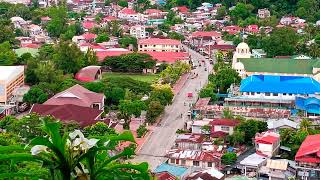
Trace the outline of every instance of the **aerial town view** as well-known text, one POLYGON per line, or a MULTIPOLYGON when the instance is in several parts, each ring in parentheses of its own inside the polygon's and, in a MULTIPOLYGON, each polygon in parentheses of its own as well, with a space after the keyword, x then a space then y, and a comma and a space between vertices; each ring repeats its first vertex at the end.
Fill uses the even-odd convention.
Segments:
POLYGON ((0 180, 298 180, 320 180, 320 0, 0 0, 0 180))

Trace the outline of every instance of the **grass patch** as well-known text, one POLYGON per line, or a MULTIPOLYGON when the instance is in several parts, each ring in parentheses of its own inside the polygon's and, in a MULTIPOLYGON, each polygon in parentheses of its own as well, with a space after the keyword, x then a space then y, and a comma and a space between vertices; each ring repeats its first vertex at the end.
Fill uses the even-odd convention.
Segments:
POLYGON ((127 73, 111 72, 107 72, 103 74, 103 77, 129 77, 135 80, 144 81, 142 82, 152 83, 158 80, 159 76, 158 74, 137 74, 127 73))

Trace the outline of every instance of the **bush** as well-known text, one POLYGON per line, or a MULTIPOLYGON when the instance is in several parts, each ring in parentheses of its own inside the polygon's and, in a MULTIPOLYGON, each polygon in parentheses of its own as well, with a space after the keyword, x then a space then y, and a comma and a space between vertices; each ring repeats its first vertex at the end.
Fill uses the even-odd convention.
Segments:
POLYGON ((140 138, 145 135, 148 131, 148 130, 145 125, 140 125, 138 129, 137 130, 137 137, 140 138))
POLYGON ((224 154, 223 155, 221 158, 221 162, 225 165, 231 165, 235 163, 237 159, 237 155, 233 152, 228 152, 224 154))

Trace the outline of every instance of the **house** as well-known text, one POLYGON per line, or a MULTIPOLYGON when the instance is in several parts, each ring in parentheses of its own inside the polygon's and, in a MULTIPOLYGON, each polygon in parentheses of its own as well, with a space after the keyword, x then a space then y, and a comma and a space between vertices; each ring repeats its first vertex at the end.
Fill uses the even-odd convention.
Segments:
POLYGON ((156 9, 146 9, 144 12, 144 13, 147 17, 147 19, 164 19, 166 13, 167 15, 167 12, 164 12, 160 10, 156 9))
POLYGON ((228 119, 214 119, 209 123, 211 126, 211 137, 215 137, 215 138, 223 136, 221 137, 223 137, 227 135, 232 135, 234 131, 234 127, 238 125, 240 122, 238 120, 228 119))
POLYGON ((157 64, 156 65, 158 66, 164 63, 168 64, 172 64, 178 61, 180 61, 188 64, 190 60, 189 54, 185 52, 163 52, 151 51, 148 51, 144 52, 140 52, 142 53, 149 54, 155 61, 156 59, 157 64))
POLYGON ((271 158, 272 157, 278 154, 278 153, 280 146, 280 135, 277 133, 269 131, 265 131, 267 132, 257 133, 255 137, 255 141, 256 153, 263 156, 271 158))
POLYGON ((142 39, 138 41, 138 51, 148 51, 167 52, 180 52, 181 50, 182 45, 180 41, 172 39, 164 39, 154 38, 150 38, 148 39, 142 39))
POLYGON ((295 164, 294 161, 292 161, 285 159, 267 159, 267 164, 261 167, 260 166, 259 173, 261 175, 263 175, 263 177, 267 176, 271 180, 276 179, 274 180, 281 179, 288 179, 291 177, 295 177, 296 172, 295 168, 295 164))
POLYGON ((20 41, 20 45, 23 44, 32 44, 33 42, 31 37, 17 37, 14 39, 18 39, 16 40, 20 41))
POLYGON ((254 34, 259 32, 259 28, 258 25, 248 25, 245 30, 247 30, 245 31, 251 34, 254 34))
POLYGON ((83 26, 84 31, 88 32, 89 30, 97 26, 95 22, 93 21, 83 21, 82 24, 82 28, 83 26))
POLYGON ((221 163, 220 158, 208 152, 201 151, 197 150, 182 150, 172 149, 167 152, 166 157, 169 158, 168 163, 168 164, 180 166, 189 167, 208 168, 210 168, 219 167, 221 163))
POLYGON ((104 106, 104 100, 105 98, 103 94, 97 93, 90 91, 83 87, 77 84, 69 88, 64 91, 57 94, 42 104, 47 105, 68 105, 72 104, 80 106, 87 107, 100 110, 103 110, 104 106))
POLYGON ((286 128, 292 129, 294 130, 298 128, 298 123, 290 120, 288 119, 270 119, 267 121, 268 127, 268 129, 275 132, 279 132, 282 129, 288 129, 286 128))
POLYGON ((13 23, 13 25, 15 29, 22 28, 28 23, 22 18, 20 17, 12 17, 10 18, 12 25, 13 23))
POLYGON ((307 116, 311 115, 312 116, 319 116, 320 114, 320 101, 319 97, 296 97, 295 103, 296 109, 301 110, 303 110, 307 116))
POLYGON ((220 32, 212 31, 207 31, 209 32, 203 31, 196 31, 191 34, 190 39, 192 43, 195 47, 201 47, 205 44, 209 43, 213 43, 222 38, 222 34, 220 32))
POLYGON ((175 148, 180 149, 184 149, 184 150, 188 149, 193 150, 201 150, 202 148, 202 144, 204 141, 204 135, 200 134, 193 134, 187 133, 189 134, 178 134, 175 141, 175 148))
POLYGON ((224 180, 225 178, 223 173, 219 171, 214 168, 209 168, 211 169, 207 169, 202 171, 198 171, 194 172, 187 177, 186 178, 185 180, 224 180))
POLYGON ((141 15, 134 10, 129 8, 124 8, 118 12, 118 18, 123 19, 130 21, 137 21, 139 20, 141 15))
POLYGON ((117 56, 123 55, 126 54, 132 53, 132 51, 127 50, 129 49, 119 48, 112 48, 108 49, 104 51, 97 51, 96 54, 98 58, 99 63, 104 61, 106 57, 117 56))
POLYGON ((24 85, 24 66, 0 66, 0 104, 9 105, 10 103, 11 105, 10 100, 13 94, 14 89, 23 85, 24 85))
POLYGON ((231 26, 227 26, 223 27, 222 31, 225 32, 226 32, 231 35, 233 35, 239 33, 240 33, 241 29, 241 27, 239 26, 233 25, 229 25, 231 26))
POLYGON ((29 24, 28 30, 31 37, 39 35, 41 35, 43 32, 42 28, 38 25, 32 24, 30 26, 29 24))
POLYGON ((29 113, 36 113, 40 115, 45 116, 49 115, 54 117, 64 122, 71 122, 73 121, 79 123, 80 127, 85 127, 96 123, 96 122, 101 120, 101 116, 103 112, 103 110, 98 109, 94 108, 81 106, 81 104, 77 105, 73 104, 51 105, 47 104, 34 104, 31 109, 29 113))
POLYGON ((242 160, 240 162, 238 166, 237 167, 241 170, 242 174, 242 176, 246 176, 255 177, 260 167, 261 167, 266 164, 268 158, 264 156, 260 155, 256 153, 255 153, 246 157, 242 160))
POLYGON ((169 173, 174 176, 180 179, 182 179, 187 176, 187 175, 189 171, 189 169, 184 167, 173 165, 165 163, 160 164, 162 165, 157 166, 153 172, 157 174, 165 172, 169 173))
POLYGON ((252 57, 255 58, 265 58, 267 54, 266 53, 263 49, 252 49, 252 57))
POLYGON ((260 19, 264 19, 270 17, 270 11, 266 8, 262 9, 258 9, 258 11, 257 15, 260 19))
POLYGON ((300 179, 308 179, 313 180, 320 179, 320 134, 316 134, 318 135, 308 135, 301 145, 295 156, 295 160, 297 164, 298 171, 297 174, 300 179))
POLYGON ((204 125, 205 126, 211 127, 208 125, 210 125, 210 121, 212 121, 208 119, 204 119, 202 120, 197 120, 193 121, 192 126, 191 124, 192 133, 195 134, 210 134, 210 132, 205 132, 203 129, 204 125))
POLYGON ((138 39, 143 39, 149 37, 149 32, 146 32, 146 30, 145 26, 141 25, 134 25, 136 26, 131 26, 130 29, 130 35, 138 39))
POLYGON ((155 176, 157 180, 176 180, 177 178, 173 175, 166 171, 162 171, 164 172, 155 173, 155 176))
POLYGON ((78 81, 85 82, 90 82, 98 80, 102 78, 102 75, 101 66, 89 66, 82 68, 77 74, 76 72, 75 79, 77 79, 78 81))

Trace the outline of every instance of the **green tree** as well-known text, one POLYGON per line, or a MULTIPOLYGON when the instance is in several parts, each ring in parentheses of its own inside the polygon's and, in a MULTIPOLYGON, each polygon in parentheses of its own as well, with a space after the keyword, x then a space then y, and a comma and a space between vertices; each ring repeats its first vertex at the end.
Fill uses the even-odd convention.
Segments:
POLYGON ((250 120, 243 121, 237 126, 236 126, 235 130, 240 132, 244 132, 245 136, 245 141, 247 144, 251 144, 252 143, 252 139, 259 131, 259 133, 263 132, 267 130, 267 123, 263 121, 259 121, 250 119, 250 120))
POLYGON ((42 63, 39 63, 36 69, 34 70, 36 77, 39 81, 39 82, 43 82, 54 83, 61 82, 63 78, 63 73, 61 70, 57 70, 54 64, 50 61, 42 63))
POLYGON ((85 83, 84 86, 85 88, 91 91, 98 93, 103 93, 105 91, 106 87, 106 85, 102 82, 87 82, 89 83, 85 83))
POLYGON ((85 54, 84 53, 82 60, 83 58, 83 61, 84 65, 82 66, 84 66, 97 65, 98 63, 98 57, 96 55, 95 51, 92 50, 94 49, 89 48, 85 54))
POLYGON ((299 38, 293 28, 280 28, 274 30, 269 37, 265 38, 263 45, 263 49, 267 52, 268 57, 281 56, 293 55, 295 53, 295 49, 299 38), (278 44, 275 47, 274 44, 278 44))
POLYGON ((243 20, 247 18, 252 15, 253 14, 251 14, 254 9, 254 8, 251 4, 237 3, 236 7, 230 12, 231 17, 234 21, 234 22, 238 23, 237 22, 242 19, 243 20))
POLYGON ((160 116, 164 110, 165 107, 158 101, 150 101, 148 107, 146 116, 147 122, 153 124, 155 122, 156 118, 160 116))
POLYGON ((214 83, 219 90, 220 93, 226 93, 231 84, 239 84, 241 80, 238 73, 233 69, 228 66, 226 67, 223 66, 220 70, 216 71, 216 73, 215 75, 211 75, 211 77, 210 81, 214 83))
POLYGON ((51 7, 49 10, 49 15, 51 18, 46 27, 47 30, 50 36, 54 37, 58 37, 57 38, 66 31, 67 27, 67 10, 66 8, 62 6, 57 6, 59 7, 51 7))
POLYGON ((123 128, 126 129, 130 129, 131 117, 133 116, 137 117, 141 115, 141 111, 146 109, 146 106, 144 102, 137 100, 132 101, 130 100, 121 100, 119 106, 119 112, 118 117, 125 120, 124 121, 123 128))
POLYGON ((223 112, 223 113, 222 117, 228 119, 233 119, 234 117, 233 113, 231 113, 233 112, 228 109, 224 109, 223 112))
POLYGON ((17 58, 15 53, 12 49, 10 43, 7 41, 0 44, 0 65, 12 65, 16 63, 17 62, 17 58))
POLYGON ((239 145, 241 145, 245 143, 245 133, 243 132, 238 131, 234 131, 234 133, 232 135, 228 136, 229 142, 234 146, 241 144, 239 145))
POLYGON ((149 99, 151 100, 149 101, 159 101, 163 106, 170 105, 172 103, 173 97, 174 95, 172 90, 170 86, 171 85, 166 84, 164 85, 155 85, 153 91, 152 91, 149 99))
POLYGON ((170 32, 169 31, 168 36, 170 39, 174 39, 183 41, 185 39, 184 35, 181 34, 173 31, 174 32, 170 32))
POLYGON ((67 41, 60 41, 58 45, 55 48, 54 52, 53 59, 55 63, 57 68, 61 70, 66 74, 70 73, 74 74, 78 72, 83 66, 84 64, 82 56, 82 53, 78 47, 74 44, 67 41))
POLYGON ((36 87, 32 87, 23 97, 23 101, 29 103, 29 104, 40 103, 40 104, 45 102, 48 98, 48 94, 43 91, 43 90, 36 87))
POLYGON ((211 98, 210 100, 214 102, 214 100, 215 102, 218 98, 215 92, 216 91, 215 87, 212 83, 208 83, 205 87, 200 90, 199 97, 202 98, 210 97, 211 98))
POLYGON ((223 19, 224 16, 226 16, 227 10, 225 6, 223 6, 217 9, 217 14, 216 19, 220 19, 219 20, 223 19))
POLYGON ((109 41, 110 39, 108 35, 106 34, 99 34, 96 39, 96 41, 95 39, 96 43, 100 43, 109 41))
POLYGON ((104 93, 106 97, 106 103, 110 105, 118 105, 121 100, 125 99, 125 90, 123 88, 119 87, 108 87, 105 91, 104 93))
POLYGON ((222 164, 227 165, 231 165, 235 163, 237 159, 237 155, 233 152, 227 152, 223 154, 221 158, 221 160, 222 164))
POLYGON ((10 25, 5 25, 1 23, 0 24, 2 28, 1 27, 0 38, 0 43, 9 42, 10 44, 14 44, 15 42, 15 32, 13 26, 9 24, 10 25))
POLYGON ((121 38, 120 37, 119 42, 120 46, 124 48, 128 47, 129 45, 133 45, 134 48, 137 48, 137 39, 135 37, 129 36, 125 36, 121 38))
POLYGON ((137 130, 137 137, 140 138, 145 135, 148 131, 148 130, 145 125, 140 125, 138 129, 137 130))
POLYGON ((128 7, 128 2, 124 0, 119 0, 118 3, 119 6, 124 7, 128 7))
POLYGON ((84 129, 84 134, 89 137, 95 137, 99 136, 102 137, 110 135, 117 135, 116 130, 112 128, 109 128, 108 125, 104 122, 98 122, 94 124, 86 127, 84 129))

